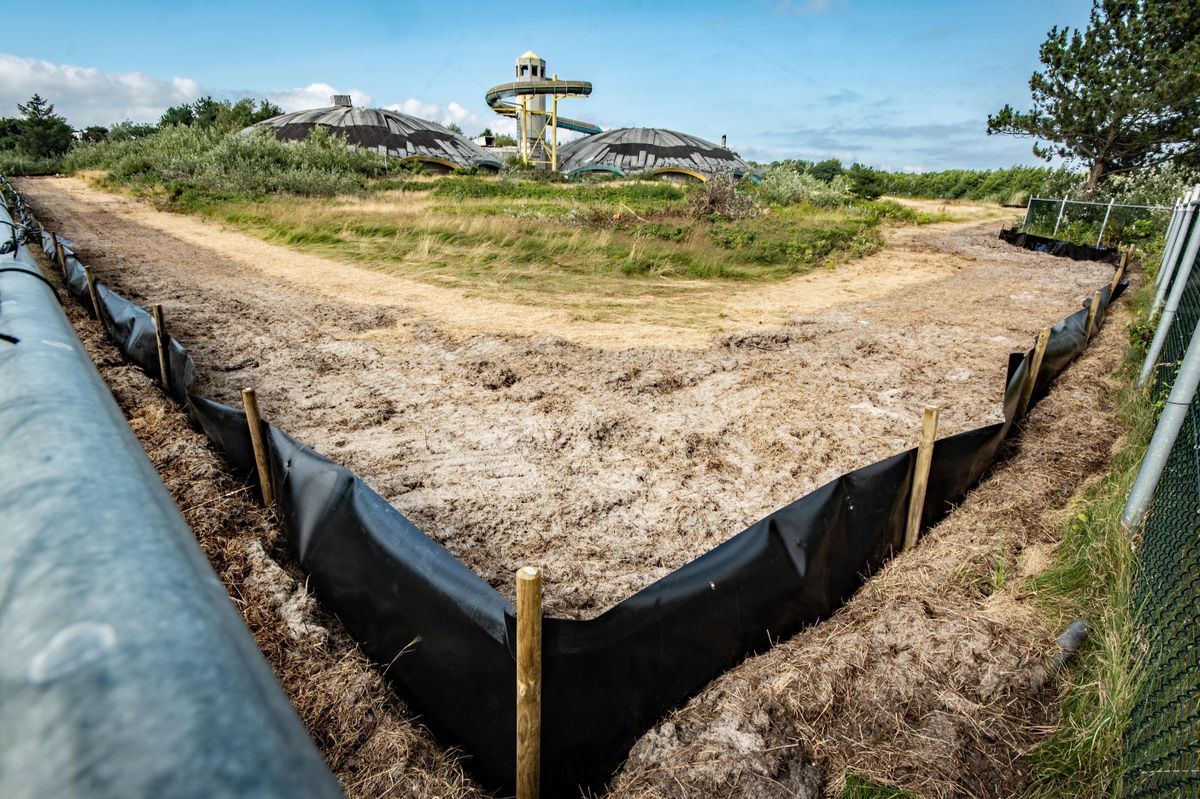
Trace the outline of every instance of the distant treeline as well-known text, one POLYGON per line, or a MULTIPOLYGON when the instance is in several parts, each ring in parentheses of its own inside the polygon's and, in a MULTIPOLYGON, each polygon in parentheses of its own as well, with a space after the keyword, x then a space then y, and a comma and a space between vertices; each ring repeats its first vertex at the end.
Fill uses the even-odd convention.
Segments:
POLYGON ((0 174, 11 175, 45 174, 60 171, 63 167, 63 157, 74 148, 91 144, 128 142, 143 139, 161 130, 179 127, 186 127, 223 134, 234 132, 257 122, 282 113, 280 108, 267 100, 257 101, 251 98, 236 100, 217 100, 207 97, 168 108, 156 124, 135 123, 127 120, 107 126, 92 125, 75 131, 64 117, 56 113, 53 104, 36 94, 26 103, 18 105, 19 117, 0 117, 0 174))
POLYGON ((1016 166, 998 170, 970 170, 960 169, 920 173, 890 172, 856 164, 846 167, 837 159, 812 162, 797 159, 775 162, 769 168, 789 168, 827 182, 843 176, 849 180, 852 188, 859 195, 884 195, 934 199, 961 199, 1023 205, 1031 195, 1049 195, 1060 194, 1077 182, 1075 174, 1066 170, 1043 167, 1016 166))
MULTIPOLYGON (((1085 196, 1087 171, 1064 168, 1021 166, 992 170, 971 170, 959 169, 920 173, 890 172, 856 164, 847 167, 835 159, 813 162, 796 159, 756 165, 768 176, 783 176, 794 173, 831 184, 845 180, 850 192, 856 196, 872 198, 880 195, 933 199, 983 201, 1024 207, 1031 196, 1053 198, 1085 196)), ((1200 173, 1193 167, 1169 161, 1156 166, 1113 175, 1096 189, 1090 199, 1123 203, 1171 205, 1177 197, 1200 179, 1200 173)))

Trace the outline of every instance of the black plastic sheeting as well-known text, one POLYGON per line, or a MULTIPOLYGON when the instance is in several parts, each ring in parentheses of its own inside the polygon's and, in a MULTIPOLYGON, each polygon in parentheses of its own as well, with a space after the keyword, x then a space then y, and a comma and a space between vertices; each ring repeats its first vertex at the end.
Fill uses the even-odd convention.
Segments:
POLYGON ((1117 265, 1121 256, 1116 249, 1083 245, 1070 242, 1002 228, 999 235, 1000 239, 1008 243, 1031 250, 1076 260, 1092 260, 1117 265))
MULTIPOLYGON (((637 738, 668 712, 729 668, 834 612, 901 546, 915 460, 915 448, 844 475, 774 513, 592 620, 544 619, 542 785, 545 796, 573 795, 605 784, 637 738)), ((511 792, 515 775, 515 609, 506 599, 349 472, 266 423, 265 430, 281 516, 293 551, 325 607, 336 613, 370 657, 386 666, 387 678, 444 743, 459 746, 469 755, 468 767, 485 785, 511 792)), ((942 439, 936 443, 922 519, 925 528, 938 522, 988 470, 1012 427, 1031 352, 1010 358, 1004 398, 1004 421, 942 439)), ((255 481, 254 461, 244 412, 192 394, 195 367, 185 348, 172 339, 170 357, 174 397, 187 406, 192 419, 227 456, 238 476, 255 481)), ((98 291, 105 323, 123 353, 153 376, 159 371, 151 315, 102 286, 98 291)), ((1086 347, 1086 306, 1054 326, 1032 396, 1035 404, 1058 376, 1086 347)), ((70 292, 89 303, 81 264, 67 248, 70 292)), ((1101 321, 1111 299, 1107 285, 1101 289, 1101 321)))

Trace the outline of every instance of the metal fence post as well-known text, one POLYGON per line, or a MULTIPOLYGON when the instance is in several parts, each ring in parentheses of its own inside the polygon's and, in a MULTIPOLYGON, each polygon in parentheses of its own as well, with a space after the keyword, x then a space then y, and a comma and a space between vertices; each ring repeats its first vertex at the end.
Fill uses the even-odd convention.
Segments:
POLYGON ((1186 252, 1182 259, 1179 254, 1186 244, 1190 252, 1192 242, 1200 238, 1200 230, 1193 229, 1200 226, 1192 225, 1196 218, 1195 209, 1200 197, 1200 186, 1197 186, 1189 195, 1183 218, 1177 231, 1176 238, 1171 248, 1171 253, 1165 266, 1165 275, 1162 282, 1158 285, 1150 313, 1151 317, 1162 307, 1163 300, 1177 272, 1181 272, 1186 267, 1187 259, 1186 252))
POLYGON ((1035 203, 1039 198, 1031 196, 1027 202, 1027 207, 1025 217, 1021 227, 1023 231, 1028 229, 1034 203, 1035 203))
POLYGON ((1155 335, 1142 367, 1137 383, 1138 387, 1143 386, 1155 368, 1178 308, 1200 249, 1200 231, 1193 231, 1186 250, 1177 270, 1170 293, 1155 331, 1155 335))
POLYGON ((1129 495, 1122 514, 1122 524, 1126 530, 1134 530, 1141 523, 1187 415, 1200 381, 1200 324, 1191 337, 1184 359, 1129 495))
POLYGON ((1056 237, 1062 220, 1066 205, 1068 201, 1068 197, 1065 195, 1060 205, 1060 209, 1052 235, 1052 237, 1056 237))
POLYGON ((1099 248, 1110 217, 1115 200, 1110 199, 1102 224, 1096 243, 1096 247, 1099 248))
POLYGON ((1177 237, 1187 195, 1185 195, 1175 203, 1168 227, 1163 251, 1155 282, 1156 287, 1162 283, 1166 275, 1166 266, 1169 254, 1177 237))

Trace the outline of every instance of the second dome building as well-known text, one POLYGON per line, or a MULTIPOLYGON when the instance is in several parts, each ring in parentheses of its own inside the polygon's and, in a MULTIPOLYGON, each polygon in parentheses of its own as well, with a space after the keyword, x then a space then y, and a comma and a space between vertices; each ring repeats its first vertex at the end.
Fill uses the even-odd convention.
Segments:
POLYGON ((650 174, 674 179, 705 181, 716 174, 730 174, 737 178, 753 177, 751 167, 727 147, 690 135, 662 128, 619 128, 575 140, 559 147, 559 168, 566 176, 592 171, 603 171, 621 175, 650 174))

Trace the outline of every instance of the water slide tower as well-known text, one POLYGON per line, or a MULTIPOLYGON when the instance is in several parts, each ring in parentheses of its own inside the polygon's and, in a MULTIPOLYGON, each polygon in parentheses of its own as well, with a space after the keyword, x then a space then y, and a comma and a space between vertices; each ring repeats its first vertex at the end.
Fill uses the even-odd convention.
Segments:
MULTIPOLYGON (((546 114, 546 97, 542 94, 532 94, 522 97, 522 112, 518 118, 519 128, 518 134, 519 152, 526 161, 542 162, 550 160, 545 140, 546 114)), ((516 83, 546 83, 545 71, 546 61, 530 50, 517 58, 515 64, 516 83)))
POLYGON ((518 127, 517 135, 519 155, 525 163, 548 167, 556 170, 558 166, 557 132, 559 128, 594 135, 602 132, 599 127, 590 123, 558 116, 557 105, 561 98, 590 96, 592 88, 590 82, 559 80, 556 75, 547 78, 545 60, 529 50, 515 60, 515 81, 492 87, 486 94, 486 101, 495 113, 516 120, 518 127), (551 109, 547 111, 547 98, 551 99, 551 109))

